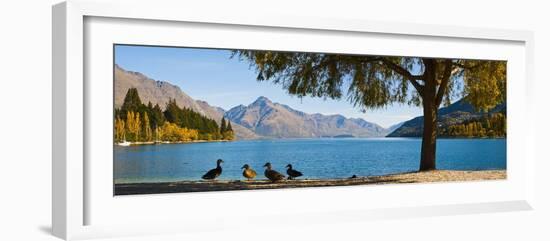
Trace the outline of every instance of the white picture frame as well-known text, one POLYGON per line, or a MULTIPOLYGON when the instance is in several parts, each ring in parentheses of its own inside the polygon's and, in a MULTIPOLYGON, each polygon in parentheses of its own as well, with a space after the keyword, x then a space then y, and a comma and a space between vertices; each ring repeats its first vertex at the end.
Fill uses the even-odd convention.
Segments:
POLYGON ((192 9, 185 3, 176 1, 158 2, 129 2, 117 1, 103 2, 72 0, 53 6, 53 114, 52 223, 54 235, 64 239, 78 239, 143 234, 186 232, 233 227, 251 218, 259 218, 253 225, 267 225, 271 224, 294 225, 305 222, 325 223, 360 220, 522 210, 531 210, 534 197, 534 135, 529 116, 534 116, 530 109, 533 78, 533 34, 527 31, 487 29, 463 27, 336 19, 306 18, 268 14, 243 16, 235 15, 209 15, 207 9, 192 9), (505 181, 484 182, 298 189, 239 192, 151 195, 120 197, 108 195, 112 190, 106 189, 112 178, 95 178, 109 173, 108 162, 92 162, 93 158, 110 153, 93 144, 106 135, 95 132, 97 128, 111 124, 111 109, 103 110, 109 101, 102 102, 97 96, 113 95, 105 83, 89 80, 108 73, 112 59, 105 59, 108 53, 105 47, 114 43, 127 43, 206 47, 263 48, 267 46, 279 50, 315 50, 392 55, 428 55, 434 57, 459 57, 482 58, 488 56, 509 61, 509 100, 508 177, 505 181), (257 212, 251 216, 238 211, 243 200, 248 200, 252 203, 268 200, 280 200, 272 211, 253 204, 249 208, 257 212), (362 37, 371 41, 395 41, 401 48, 391 49, 387 47, 358 49, 352 41, 363 41, 362 37), (259 39, 280 36, 294 36, 299 41, 257 41, 257 46, 238 38, 240 34, 259 39), (215 40, 205 42, 205 37, 221 31, 228 36, 222 46, 215 40), (169 30, 195 31, 199 37, 182 42, 177 32, 169 30), (410 45, 420 43, 429 43, 446 50, 439 53, 436 48, 418 48, 417 52, 410 52, 410 45), (328 39, 349 41, 348 49, 333 47, 328 39), (390 197, 396 198, 403 192, 415 193, 410 200, 386 201, 390 197), (136 34, 135 27, 155 32, 150 39, 136 34), (214 221, 199 219, 203 212, 219 212, 214 221), (323 39, 324 46, 304 43, 312 38, 323 39), (357 195, 374 197, 365 202, 349 198, 357 195), (221 199, 232 208, 216 208, 216 201, 221 199), (132 216, 132 210, 138 207, 142 208, 141 217, 132 216), (300 215, 300 220, 287 220, 284 215, 300 215), (291 205, 284 197, 290 195, 297 201, 291 205), (445 193, 439 200, 422 200, 437 197, 436 193, 445 193), (91 75, 89 68, 99 70, 91 75), (223 216, 231 216, 232 224, 223 216), (181 207, 186 202, 191 208, 181 207), (88 48, 93 48, 93 58, 88 48))

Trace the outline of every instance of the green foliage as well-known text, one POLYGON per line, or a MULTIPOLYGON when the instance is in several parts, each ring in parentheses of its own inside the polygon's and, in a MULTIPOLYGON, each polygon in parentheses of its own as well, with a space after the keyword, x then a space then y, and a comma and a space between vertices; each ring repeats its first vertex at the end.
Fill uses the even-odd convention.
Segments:
POLYGON ((226 132, 227 127, 226 126, 226 122, 224 117, 222 117, 220 129, 221 134, 222 133, 226 132))
POLYGON ((232 53, 242 60, 246 60, 257 70, 257 81, 271 81, 284 87, 289 94, 301 97, 306 96, 339 99, 346 97, 354 105, 363 110, 370 108, 376 109, 385 107, 392 103, 406 103, 412 105, 421 105, 424 98, 433 98, 436 102, 437 108, 440 103, 450 104, 452 97, 468 96, 467 100, 478 109, 488 110, 505 100, 506 72, 506 61, 442 59, 411 57, 397 57, 335 54, 265 51, 237 50, 232 53), (416 91, 411 92, 411 85, 416 91))
POLYGON ((221 125, 222 126, 220 131, 222 135, 222 139, 227 140, 233 140, 235 137, 235 135, 231 125, 231 121, 227 121, 227 126, 226 123, 225 118, 222 118, 221 125))
POLYGON ((158 104, 154 104, 156 105, 151 109, 151 115, 150 113, 151 119, 151 124, 153 128, 155 128, 163 125, 165 121, 165 117, 163 112, 158 104))
POLYGON ((488 115, 481 118, 477 119, 470 120, 460 124, 451 125, 440 129, 438 135, 445 137, 463 137, 474 138, 472 137, 481 138, 493 138, 506 137, 506 116, 502 113, 497 113, 488 115))
POLYGON ((120 111, 123 117, 125 118, 127 113, 130 112, 138 112, 141 108, 142 110, 142 103, 137 90, 136 88, 129 88, 126 95, 122 106, 121 107, 120 111))
POLYGON ((505 62, 499 61, 469 60, 471 61, 463 61, 464 71, 462 74, 465 84, 464 95, 466 96, 466 100, 479 110, 486 111, 494 107, 496 104, 501 103, 506 100, 506 66, 505 62))
POLYGON ((182 111, 176 103, 175 100, 170 99, 168 103, 164 112, 164 116, 166 120, 167 121, 173 123, 181 123, 181 113, 182 111))
MULTIPOLYGON (((347 94, 347 98, 354 104, 362 108, 381 108, 394 101, 405 102, 408 88, 405 77, 398 74, 385 65, 381 64, 382 57, 344 55, 336 54, 305 53, 295 52, 251 51, 235 51, 233 56, 237 55, 242 59, 248 60, 256 69, 258 73, 257 79, 261 81, 272 80, 275 84, 280 84, 292 95, 340 99, 347 94)), ((384 60, 393 63, 399 63, 401 59, 388 57, 384 60)), ((403 64, 410 65, 418 59, 403 59, 403 64)))
MULTIPOLYGON (((137 89, 131 87, 126 94, 124 103, 120 109, 115 109, 115 130, 114 136, 115 142, 129 141, 134 142, 169 141, 217 140, 230 140, 234 139, 233 131, 228 129, 222 133, 216 122, 188 108, 181 108, 176 104, 175 100, 170 100, 164 112, 157 103, 154 107, 150 102, 146 105, 142 104, 137 89)), ((223 121, 225 126, 225 119, 223 121)))
POLYGON ((188 108, 181 108, 176 104, 175 100, 170 100, 164 112, 164 115, 167 121, 178 124, 179 126, 191 129, 195 129, 199 131, 199 138, 203 140, 217 140, 222 138, 219 127, 215 121, 204 116, 188 108))
POLYGON ((228 123, 226 131, 233 131, 231 124, 231 123, 229 120, 228 123))

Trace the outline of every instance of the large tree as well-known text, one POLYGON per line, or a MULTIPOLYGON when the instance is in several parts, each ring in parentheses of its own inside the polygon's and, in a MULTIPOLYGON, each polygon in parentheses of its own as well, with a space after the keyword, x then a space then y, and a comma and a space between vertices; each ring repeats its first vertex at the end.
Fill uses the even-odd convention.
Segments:
POLYGON ((121 112, 124 116, 128 111, 138 112, 142 107, 142 103, 137 89, 135 88, 129 88, 124 99, 124 101, 121 107, 121 112))
POLYGON ((450 59, 442 59, 419 57, 397 57, 333 54, 289 52, 236 50, 232 53, 240 59, 248 61, 257 70, 257 81, 271 81, 284 87, 289 94, 301 97, 307 96, 336 99, 344 97, 355 106, 362 110, 383 108, 394 103, 401 103, 423 107, 424 121, 419 171, 436 170, 436 145, 438 108, 443 104, 447 105, 456 97, 463 97, 477 109, 486 111, 506 100, 506 61, 450 59))

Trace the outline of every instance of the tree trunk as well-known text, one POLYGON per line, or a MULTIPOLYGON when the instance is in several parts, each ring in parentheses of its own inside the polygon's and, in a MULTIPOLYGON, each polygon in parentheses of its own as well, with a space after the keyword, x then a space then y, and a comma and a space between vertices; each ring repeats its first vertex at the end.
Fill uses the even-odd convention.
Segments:
POLYGON ((437 113, 439 105, 437 95, 438 93, 436 81, 437 62, 433 59, 423 59, 425 67, 425 84, 422 91, 422 98, 424 118, 420 165, 419 171, 427 171, 436 169, 436 148, 437 126, 437 113))
POLYGON ((423 106, 424 116, 423 131, 421 153, 421 158, 419 171, 427 171, 436 169, 436 149, 437 127, 437 106, 432 100, 428 100, 424 102, 423 106))

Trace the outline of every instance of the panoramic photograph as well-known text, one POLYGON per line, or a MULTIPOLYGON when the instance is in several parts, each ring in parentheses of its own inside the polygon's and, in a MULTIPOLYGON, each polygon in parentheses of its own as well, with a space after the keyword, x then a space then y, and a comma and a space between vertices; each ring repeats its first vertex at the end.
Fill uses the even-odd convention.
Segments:
POLYGON ((358 55, 352 54, 197 48, 114 44, 113 92, 114 195, 122 195, 339 186, 506 180, 506 61, 397 56, 358 55))

